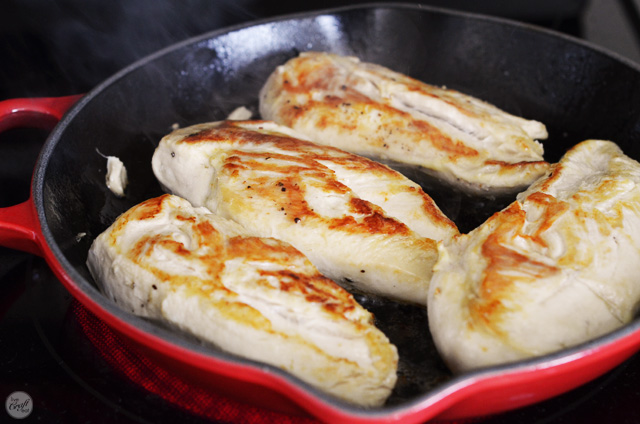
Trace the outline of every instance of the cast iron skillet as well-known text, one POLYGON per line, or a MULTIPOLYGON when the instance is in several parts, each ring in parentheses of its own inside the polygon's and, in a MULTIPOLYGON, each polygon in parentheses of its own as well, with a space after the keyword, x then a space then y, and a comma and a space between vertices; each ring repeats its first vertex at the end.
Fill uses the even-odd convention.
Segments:
MULTIPOLYGON (((573 144, 591 137, 615 140, 629 156, 640 159, 640 68, 614 55, 564 35, 504 20, 413 5, 377 4, 294 15, 213 32, 168 48, 131 65, 79 99, 63 117, 64 110, 78 97, 2 102, 0 130, 23 124, 42 125, 61 119, 48 138, 35 168, 30 201, 0 211, 0 237, 3 245, 41 254, 70 293, 139 349, 194 383, 252 403, 288 412, 300 412, 333 422, 420 422, 436 417, 458 418, 498 412, 530 404, 571 389, 613 368, 640 349, 640 321, 635 321, 614 333, 553 355, 457 376, 449 374, 432 346, 424 310, 365 296, 357 298, 375 313, 379 325, 398 347, 401 357, 398 386, 385 406, 369 410, 345 404, 317 391, 279 369, 229 355, 152 322, 125 313, 100 293, 84 265, 91 241, 127 208, 162 192, 149 166, 151 155, 160 138, 176 123, 180 126, 221 119, 239 105, 257 111, 257 92, 272 69, 304 50, 321 50, 354 55, 434 84, 442 84, 485 99, 513 113, 545 122, 551 135, 545 143, 547 160, 554 161, 573 144), (117 198, 105 187, 105 155, 119 156, 127 166, 131 182, 124 198, 117 198)), ((468 231, 511 199, 471 198, 444 187, 433 187, 423 182, 463 231, 468 231)))

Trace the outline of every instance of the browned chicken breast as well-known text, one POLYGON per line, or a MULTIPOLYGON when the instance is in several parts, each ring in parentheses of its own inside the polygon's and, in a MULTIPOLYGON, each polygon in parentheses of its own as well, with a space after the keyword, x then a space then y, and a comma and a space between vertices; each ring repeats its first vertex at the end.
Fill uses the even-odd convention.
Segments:
POLYGON ((384 165, 328 146, 320 146, 297 137, 291 129, 263 121, 226 121, 196 125, 175 131, 162 139, 153 157, 152 164, 155 176, 171 192, 240 224, 252 235, 281 239, 290 243, 307 256, 323 274, 334 280, 364 291, 424 305, 433 265, 437 257, 436 241, 450 238, 457 233, 456 227, 438 208, 432 200, 418 185, 384 165))
POLYGON ((139 315, 163 320, 182 330, 234 354, 273 365, 288 371, 314 386, 346 401, 365 406, 382 405, 395 385, 398 356, 396 349, 374 325, 372 315, 360 306, 349 293, 324 276, 297 250, 287 243, 273 239, 253 237, 236 223, 212 214, 205 208, 195 208, 185 200, 175 196, 166 195, 143 202, 127 211, 93 242, 87 262, 91 273, 110 298, 123 308, 139 315))
POLYGON ((445 180, 470 191, 492 193, 518 190, 524 188, 547 171, 548 165, 543 159, 543 147, 537 140, 547 138, 547 132, 544 124, 512 115, 478 99, 453 90, 426 84, 378 65, 362 62, 356 58, 327 53, 307 52, 277 68, 268 79, 260 93, 260 112, 263 118, 291 127, 315 141, 369 157, 419 166, 445 180))
POLYGON ((530 189, 520 194, 515 202, 470 233, 440 246, 441 256, 435 268, 428 300, 429 325, 437 347, 452 369, 460 371, 527 358, 552 352, 587 341, 611 331, 630 321, 637 310, 640 297, 640 164, 624 155, 617 145, 609 141, 589 140, 574 146, 552 169, 551 175, 534 183, 530 189))

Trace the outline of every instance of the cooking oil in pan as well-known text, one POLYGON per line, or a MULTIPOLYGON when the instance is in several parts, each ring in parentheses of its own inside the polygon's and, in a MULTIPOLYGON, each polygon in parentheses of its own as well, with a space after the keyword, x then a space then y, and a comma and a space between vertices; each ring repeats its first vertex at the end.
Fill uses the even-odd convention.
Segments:
MULTIPOLYGON (((393 344, 397 347, 399 355, 398 378, 394 391, 387 401, 388 406, 401 404, 420 396, 452 378, 452 374, 440 358, 429 331, 426 305, 415 305, 403 303, 368 294, 351 291, 357 301, 374 315, 377 328, 384 332, 393 344)), ((421 186, 447 216, 456 223, 461 233, 467 233, 476 228, 492 215, 506 207, 515 200, 517 193, 495 195, 472 193, 452 186, 417 167, 390 162, 384 162, 421 186)))

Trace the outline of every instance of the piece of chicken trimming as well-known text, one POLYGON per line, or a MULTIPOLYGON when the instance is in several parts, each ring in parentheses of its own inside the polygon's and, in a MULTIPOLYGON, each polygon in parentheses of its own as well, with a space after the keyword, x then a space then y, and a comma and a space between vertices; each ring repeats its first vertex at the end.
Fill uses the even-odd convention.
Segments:
POLYGON ((640 164, 624 155, 617 145, 609 141, 587 140, 575 146, 556 164, 552 166, 550 175, 539 180, 518 196, 516 201, 470 233, 440 246, 441 257, 435 267, 428 300, 428 313, 431 333, 442 356, 453 370, 462 371, 546 354, 585 342, 609 332, 630 321, 638 307, 640 293, 640 164))
POLYGON ((315 141, 379 160, 388 160, 420 167, 427 172, 472 193, 497 194, 521 191, 546 172, 549 165, 543 158, 543 146, 537 141, 548 137, 546 128, 542 123, 512 115, 486 102, 454 90, 427 84, 381 66, 361 61, 357 58, 322 52, 304 52, 280 66, 269 76, 260 93, 260 117, 291 127, 315 141))
POLYGON ((396 349, 374 325, 372 315, 358 304, 350 294, 320 273, 303 255, 289 244, 274 239, 253 237, 236 223, 212 214, 205 208, 194 208, 184 199, 169 194, 140 203, 123 214, 92 243, 87 262, 90 271, 107 296, 124 309, 138 315, 162 320, 228 352, 278 367, 290 372, 308 383, 343 400, 363 406, 380 406, 394 388, 398 357, 396 349))
POLYGON ((289 242, 307 256, 322 273, 337 282, 367 292, 424 305, 433 265, 437 258, 436 241, 447 239, 458 233, 456 226, 440 210, 420 186, 384 165, 328 146, 320 146, 305 140, 290 129, 265 121, 223 121, 202 124, 180 129, 164 137, 154 153, 152 164, 155 175, 167 190, 211 211, 236 221, 254 235, 277 238, 289 242))

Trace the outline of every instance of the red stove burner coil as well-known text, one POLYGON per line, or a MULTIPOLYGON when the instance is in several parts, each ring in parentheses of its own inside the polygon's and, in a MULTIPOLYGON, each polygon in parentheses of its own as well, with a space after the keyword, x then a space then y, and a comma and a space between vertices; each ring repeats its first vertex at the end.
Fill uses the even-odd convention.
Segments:
POLYGON ((192 385, 152 361, 147 357, 132 349, 107 325, 88 310, 78 301, 74 300, 71 305, 71 312, 78 322, 83 332, 110 366, 118 372, 138 385, 184 410, 210 420, 217 421, 250 423, 297 424, 310 424, 318 422, 310 418, 291 416, 253 406, 213 393, 192 385))

